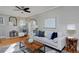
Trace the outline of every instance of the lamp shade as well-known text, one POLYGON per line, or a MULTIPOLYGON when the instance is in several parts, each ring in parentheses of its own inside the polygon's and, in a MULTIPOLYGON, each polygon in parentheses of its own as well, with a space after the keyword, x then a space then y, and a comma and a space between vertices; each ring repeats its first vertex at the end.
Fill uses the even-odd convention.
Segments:
POLYGON ((76 25, 74 24, 68 24, 67 27, 68 38, 74 38, 76 33, 76 25))
POLYGON ((67 30, 76 30, 76 25, 74 24, 68 24, 67 26, 67 30))

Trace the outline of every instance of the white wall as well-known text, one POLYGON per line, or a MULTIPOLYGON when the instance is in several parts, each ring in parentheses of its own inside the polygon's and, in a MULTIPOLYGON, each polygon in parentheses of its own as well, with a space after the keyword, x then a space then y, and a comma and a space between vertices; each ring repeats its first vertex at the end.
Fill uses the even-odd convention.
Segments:
POLYGON ((8 36, 7 32, 8 28, 7 24, 8 25, 9 16, 4 15, 0 15, 2 18, 3 16, 3 24, 0 24, 0 36, 8 36))
POLYGON ((0 14, 0 17, 3 17, 3 24, 0 24, 0 37, 8 37, 9 35, 9 31, 12 31, 10 30, 15 29, 15 27, 10 26, 9 23, 9 17, 11 16, 5 15, 0 14))
MULTIPOLYGON (((44 13, 33 16, 33 17, 37 19, 39 27, 39 29, 44 30, 48 31, 46 30, 48 30, 62 32, 66 32, 66 26, 69 24, 76 24, 77 28, 77 34, 79 31, 79 7, 75 7, 77 6, 73 7, 59 7, 49 11, 45 12, 44 13), (51 17, 56 17, 56 29, 45 29, 44 26, 44 20, 48 18, 53 18, 51 17)), ((78 35, 79 35, 79 34, 78 33, 78 35)))

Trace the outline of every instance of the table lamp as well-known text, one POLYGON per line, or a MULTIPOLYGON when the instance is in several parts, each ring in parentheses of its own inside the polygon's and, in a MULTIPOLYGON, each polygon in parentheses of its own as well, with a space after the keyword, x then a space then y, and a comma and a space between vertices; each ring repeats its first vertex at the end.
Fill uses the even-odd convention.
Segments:
POLYGON ((76 25, 74 24, 68 24, 67 27, 68 38, 74 38, 74 34, 76 33, 76 25))

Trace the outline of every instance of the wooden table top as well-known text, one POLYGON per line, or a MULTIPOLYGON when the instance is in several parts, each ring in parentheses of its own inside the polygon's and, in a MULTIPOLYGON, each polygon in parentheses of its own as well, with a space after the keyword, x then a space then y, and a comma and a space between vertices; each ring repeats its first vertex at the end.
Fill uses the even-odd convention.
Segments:
POLYGON ((5 38, 1 38, 0 41, 0 46, 3 46, 12 44, 23 41, 29 38, 29 35, 23 35, 25 36, 17 37, 5 38))
POLYGON ((38 49, 44 46, 43 45, 43 44, 40 43, 36 41, 32 42, 34 43, 31 43, 32 48, 38 49))
POLYGON ((37 50, 38 49, 39 49, 44 46, 43 44, 36 41, 34 41, 31 43, 30 43, 26 41, 24 44, 25 44, 25 46, 33 51, 37 50))

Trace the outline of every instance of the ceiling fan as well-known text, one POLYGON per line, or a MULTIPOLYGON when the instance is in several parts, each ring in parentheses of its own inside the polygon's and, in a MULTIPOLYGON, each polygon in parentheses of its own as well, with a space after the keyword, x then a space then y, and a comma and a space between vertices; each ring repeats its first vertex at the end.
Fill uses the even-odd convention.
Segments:
MULTIPOLYGON (((16 6, 16 8, 25 12, 30 13, 32 12, 28 10, 31 8, 27 8, 23 6, 16 6)), ((23 12, 22 11, 22 13, 23 13, 23 12)))

